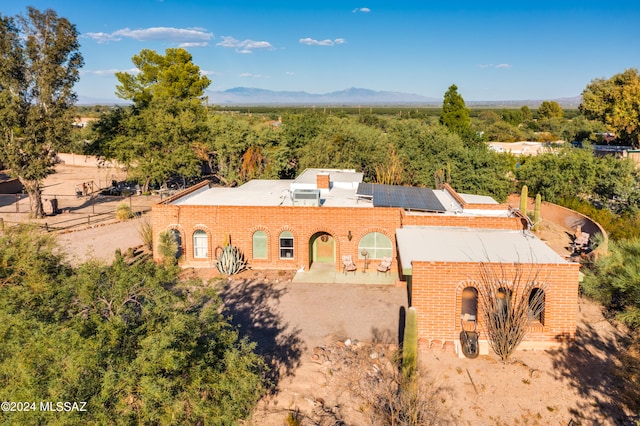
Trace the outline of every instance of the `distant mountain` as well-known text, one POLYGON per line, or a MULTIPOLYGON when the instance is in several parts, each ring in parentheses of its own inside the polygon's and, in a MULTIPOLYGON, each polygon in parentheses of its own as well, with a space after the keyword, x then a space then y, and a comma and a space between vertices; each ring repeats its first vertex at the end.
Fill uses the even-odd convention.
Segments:
MULTIPOLYGON (((222 91, 206 91, 210 105, 254 106, 269 105, 302 105, 306 106, 321 105, 411 105, 438 106, 442 105, 442 99, 401 92, 379 91, 361 88, 353 88, 322 94, 315 94, 302 91, 275 91, 257 88, 236 87, 222 91)), ((466 101, 467 107, 484 108, 518 108, 524 105, 537 108, 543 100, 528 99, 530 100, 473 101, 466 101)), ((104 99, 80 96, 76 105, 126 105, 131 103, 120 99, 104 99)), ((545 99, 556 101, 564 108, 577 108, 581 102, 581 95, 569 98, 545 99)))
POLYGON ((323 94, 314 94, 302 91, 273 91, 264 89, 239 87, 221 91, 207 91, 210 104, 225 105, 270 105, 274 104, 285 105, 363 105, 414 104, 437 105, 442 103, 441 99, 400 92, 378 91, 360 88, 354 88, 323 94))

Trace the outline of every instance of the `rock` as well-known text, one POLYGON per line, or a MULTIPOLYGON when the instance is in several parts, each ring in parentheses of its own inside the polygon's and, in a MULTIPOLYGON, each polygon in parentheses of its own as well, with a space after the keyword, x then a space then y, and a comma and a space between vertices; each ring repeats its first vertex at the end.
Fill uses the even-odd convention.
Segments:
POLYGON ((377 352, 373 352, 369 355, 371 359, 376 359, 378 358, 378 354, 377 352))
POLYGON ((352 342, 351 339, 347 339, 344 341, 344 345, 348 347, 351 346, 352 342))

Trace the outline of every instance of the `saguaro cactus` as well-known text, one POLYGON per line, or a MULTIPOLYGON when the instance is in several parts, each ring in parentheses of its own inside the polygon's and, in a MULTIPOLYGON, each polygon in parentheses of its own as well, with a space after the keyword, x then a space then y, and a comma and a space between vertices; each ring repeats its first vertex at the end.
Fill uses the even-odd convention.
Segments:
POLYGON ((538 194, 536 194, 535 203, 535 207, 533 216, 534 230, 537 228, 541 219, 540 215, 541 205, 541 196, 538 192, 538 194))
POLYGON ((521 211, 523 215, 527 215, 527 211, 528 191, 528 187, 524 184, 521 190, 520 203, 520 211, 521 211))
POLYGON ((402 358, 402 371, 405 380, 410 381, 416 372, 417 371, 418 357, 418 343, 417 320, 417 312, 415 307, 408 308, 405 325, 402 358))

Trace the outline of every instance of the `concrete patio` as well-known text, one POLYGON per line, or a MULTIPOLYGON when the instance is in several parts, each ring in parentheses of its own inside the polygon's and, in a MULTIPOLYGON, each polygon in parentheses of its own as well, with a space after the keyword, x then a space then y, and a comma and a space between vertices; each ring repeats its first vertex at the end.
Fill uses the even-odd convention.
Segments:
POLYGON ((386 273, 376 272, 375 265, 371 265, 366 271, 360 269, 353 272, 344 273, 341 271, 335 271, 335 265, 331 264, 315 264, 308 270, 302 271, 298 271, 295 275, 292 281, 298 283, 326 283, 349 284, 395 285, 399 280, 397 272, 391 271, 386 273))

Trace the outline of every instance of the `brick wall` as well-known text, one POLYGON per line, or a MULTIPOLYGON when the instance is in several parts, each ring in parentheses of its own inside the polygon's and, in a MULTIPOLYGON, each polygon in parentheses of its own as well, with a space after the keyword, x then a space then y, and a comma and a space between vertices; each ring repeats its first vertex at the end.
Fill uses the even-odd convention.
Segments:
POLYGON ((441 226, 466 227, 480 229, 496 229, 519 230, 523 230, 523 225, 519 217, 500 217, 478 216, 447 215, 439 214, 407 214, 404 210, 400 210, 402 217, 402 225, 407 226, 441 226))
MULTIPOLYGON (((423 342, 444 342, 458 340, 461 329, 461 293, 466 286, 474 286, 473 281, 479 276, 480 264, 471 262, 414 262, 412 276, 412 305, 418 310, 418 319, 419 339, 423 342)), ((537 280, 545 284, 545 307, 543 323, 534 324, 526 337, 526 341, 557 342, 575 338, 577 315, 579 264, 565 264, 523 265, 521 271, 530 276, 537 273, 537 280)), ((506 278, 515 276, 516 266, 512 264, 494 264, 498 268, 503 268, 506 278)), ((486 340, 486 334, 483 329, 482 312, 482 303, 479 302, 478 323, 481 340, 486 340)))
MULTIPOLYGON (((309 243, 313 235, 319 232, 326 232, 335 239, 336 271, 341 269, 341 255, 350 253, 362 269, 365 260, 357 260, 358 241, 368 232, 380 232, 388 236, 395 248, 395 230, 401 225, 400 208, 359 208, 292 206, 181 206, 162 203, 154 206, 152 212, 153 234, 156 243, 162 230, 175 229, 181 233, 183 244, 183 266, 203 267, 212 266, 216 248, 223 245, 229 237, 232 243, 243 251, 252 268, 298 269, 303 266, 308 269, 310 262, 310 254, 309 243), (268 258, 252 260, 252 235, 257 230, 263 230, 268 236, 268 258), (207 232, 209 244, 209 255, 207 259, 197 259, 193 257, 193 234, 198 228, 207 232), (284 231, 290 231, 294 237, 294 257, 290 259, 279 259, 279 234, 284 231), (349 231, 352 238, 348 239, 349 231)), ((154 249, 154 259, 160 260, 159 254, 154 249)))

